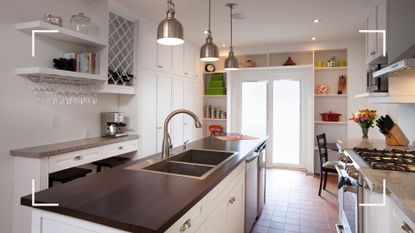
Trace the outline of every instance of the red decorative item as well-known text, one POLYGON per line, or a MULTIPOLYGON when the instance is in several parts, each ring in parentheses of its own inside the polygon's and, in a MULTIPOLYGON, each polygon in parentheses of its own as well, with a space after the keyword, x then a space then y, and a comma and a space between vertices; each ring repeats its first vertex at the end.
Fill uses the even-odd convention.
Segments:
POLYGON ((339 117, 343 114, 334 113, 330 111, 331 112, 319 114, 322 116, 322 121, 337 122, 339 121, 339 117))
POLYGON ((216 133, 222 133, 223 131, 223 127, 219 125, 210 125, 208 128, 210 132, 211 137, 212 136, 216 135, 216 133))

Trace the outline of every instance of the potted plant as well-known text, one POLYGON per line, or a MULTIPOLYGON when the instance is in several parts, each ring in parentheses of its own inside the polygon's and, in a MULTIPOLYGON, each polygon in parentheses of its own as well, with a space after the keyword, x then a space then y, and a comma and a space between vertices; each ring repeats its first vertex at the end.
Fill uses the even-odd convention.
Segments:
POLYGON ((375 121, 377 117, 377 113, 376 110, 362 109, 364 110, 360 110, 352 115, 350 119, 357 123, 362 129, 362 137, 363 139, 367 139, 368 138, 368 134, 369 128, 374 127, 373 124, 375 121))

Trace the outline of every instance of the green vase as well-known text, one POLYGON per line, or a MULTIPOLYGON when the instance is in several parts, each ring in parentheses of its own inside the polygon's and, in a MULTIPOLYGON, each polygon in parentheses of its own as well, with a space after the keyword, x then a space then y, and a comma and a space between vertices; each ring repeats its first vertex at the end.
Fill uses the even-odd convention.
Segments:
POLYGON ((362 137, 363 139, 367 139, 368 137, 369 128, 366 128, 362 127, 362 135, 363 133, 362 137))

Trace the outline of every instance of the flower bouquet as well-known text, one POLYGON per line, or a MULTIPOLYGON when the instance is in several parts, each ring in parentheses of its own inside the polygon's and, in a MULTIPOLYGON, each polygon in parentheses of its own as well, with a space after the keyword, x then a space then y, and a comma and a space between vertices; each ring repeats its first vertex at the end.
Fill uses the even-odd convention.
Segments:
POLYGON ((369 128, 374 127, 373 124, 375 121, 377 117, 377 113, 376 110, 362 109, 364 110, 360 110, 352 115, 350 119, 351 120, 352 120, 358 124, 359 124, 362 129, 363 136, 361 137, 365 139, 368 138, 368 134, 369 128))

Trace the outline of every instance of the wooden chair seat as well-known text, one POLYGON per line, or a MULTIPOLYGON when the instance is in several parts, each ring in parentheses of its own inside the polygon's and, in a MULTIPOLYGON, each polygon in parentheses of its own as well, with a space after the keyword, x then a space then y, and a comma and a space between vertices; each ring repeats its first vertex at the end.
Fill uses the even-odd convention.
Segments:
POLYGON ((74 168, 70 168, 52 173, 49 174, 49 188, 53 186, 53 182, 57 182, 64 183, 71 181, 78 178, 85 177, 88 173, 92 172, 92 170, 83 168, 73 167, 74 168))
POLYGON ((323 168, 332 169, 330 170, 335 170, 335 163, 332 161, 329 161, 325 162, 322 166, 323 168))
POLYGON ((112 157, 97 161, 92 163, 93 164, 97 166, 97 172, 100 172, 102 167, 107 167, 112 168, 123 164, 130 160, 129 158, 121 157, 115 156, 117 157, 112 157))

